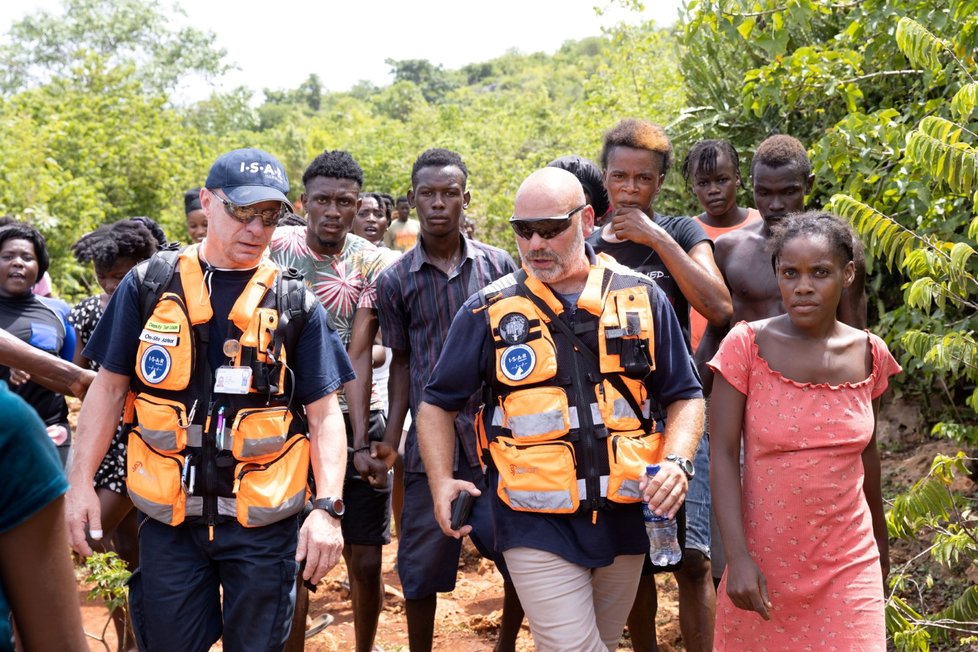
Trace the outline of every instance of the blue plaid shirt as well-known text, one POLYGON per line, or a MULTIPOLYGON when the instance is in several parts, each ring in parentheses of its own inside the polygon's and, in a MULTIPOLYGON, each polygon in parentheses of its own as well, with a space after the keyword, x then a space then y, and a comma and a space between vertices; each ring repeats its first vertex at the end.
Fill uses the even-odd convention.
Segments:
MULTIPOLYGON (((516 267, 510 255, 503 250, 462 237, 462 262, 449 277, 430 261, 424 249, 422 235, 417 244, 381 274, 377 282, 377 305, 380 325, 385 346, 409 352, 410 386, 409 402, 412 419, 405 446, 404 464, 406 472, 424 472, 417 441, 414 422, 424 389, 442 350, 443 343, 456 313, 468 298, 495 280, 515 271, 516 267)), ((480 393, 475 393, 456 419, 456 435, 469 465, 473 467, 480 465, 472 421, 481 401, 480 393)), ((456 464, 459 457, 456 446, 456 464)))

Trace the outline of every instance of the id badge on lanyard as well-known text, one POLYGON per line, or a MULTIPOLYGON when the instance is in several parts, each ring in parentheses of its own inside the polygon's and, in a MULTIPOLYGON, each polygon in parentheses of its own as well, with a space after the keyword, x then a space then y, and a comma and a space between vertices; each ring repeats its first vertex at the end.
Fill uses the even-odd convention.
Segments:
POLYGON ((252 376, 252 369, 248 367, 222 366, 217 369, 215 378, 214 393, 243 395, 248 393, 250 389, 252 376))
MULTIPOLYGON (((214 393, 243 395, 248 393, 251 385, 252 371, 250 367, 223 365, 216 370, 214 393)), ((223 345, 223 353, 230 358, 237 356, 240 351, 240 343, 236 340, 226 340, 223 345)))

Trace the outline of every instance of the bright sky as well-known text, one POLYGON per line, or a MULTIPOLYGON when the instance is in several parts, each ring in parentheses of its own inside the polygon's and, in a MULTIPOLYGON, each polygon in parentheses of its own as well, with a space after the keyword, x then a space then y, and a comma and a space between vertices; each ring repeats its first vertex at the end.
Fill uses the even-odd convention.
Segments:
MULTIPOLYGON (((226 61, 239 67, 219 82, 224 90, 243 85, 254 90, 295 88, 312 73, 318 74, 327 90, 339 91, 348 89, 359 80, 368 80, 379 86, 390 83, 390 69, 384 59, 426 59, 451 69, 493 58, 514 48, 523 53, 556 51, 564 42, 601 34, 602 27, 649 18, 663 27, 675 23, 681 0, 646 0, 646 9, 641 15, 615 6, 597 17, 593 7, 606 5, 609 0, 496 0, 489 2, 430 0, 363 0, 343 1, 275 0, 269 3, 252 0, 175 0, 188 16, 174 18, 175 25, 187 22, 215 34, 217 45, 227 50, 226 61)), ((0 3, 0 28, 5 35, 14 21, 40 9, 60 11, 60 0, 29 0, 0 3)), ((209 88, 195 85, 184 90, 185 99, 193 101, 209 95, 209 88)), ((161 5, 171 7, 172 0, 161 0, 161 5)))

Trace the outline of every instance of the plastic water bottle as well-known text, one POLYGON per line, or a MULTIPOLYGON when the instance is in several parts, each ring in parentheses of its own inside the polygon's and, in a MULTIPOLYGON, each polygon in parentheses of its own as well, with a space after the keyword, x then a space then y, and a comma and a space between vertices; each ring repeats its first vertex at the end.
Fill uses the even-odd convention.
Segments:
MULTIPOLYGON (((682 551, 678 541, 677 524, 675 519, 656 515, 649 507, 648 503, 643 503, 643 513, 646 529, 650 544, 650 555, 652 564, 658 566, 667 566, 678 563, 682 557, 682 551)), ((646 473, 648 477, 655 476, 661 467, 656 464, 646 466, 646 473)))

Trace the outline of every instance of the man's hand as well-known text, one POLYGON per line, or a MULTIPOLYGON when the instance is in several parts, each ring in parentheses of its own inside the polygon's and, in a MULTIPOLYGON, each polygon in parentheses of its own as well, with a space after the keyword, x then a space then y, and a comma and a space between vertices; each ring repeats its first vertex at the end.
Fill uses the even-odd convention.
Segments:
POLYGON ((315 509, 309 514, 300 530, 296 556, 296 562, 306 561, 303 579, 309 581, 315 586, 338 563, 343 549, 343 539, 339 519, 334 518, 322 509, 315 509))
POLYGON ((634 207, 621 207, 614 210, 609 230, 620 240, 626 240, 645 245, 654 249, 657 242, 664 237, 670 237, 661 226, 654 223, 641 209, 634 207))
POLYGON ((727 580, 726 591, 734 605, 740 609, 757 612, 766 621, 771 619, 769 611, 772 606, 769 597, 765 578, 753 560, 746 555, 733 560, 728 559, 727 568, 727 580))
POLYGON ((358 450, 353 455, 353 464, 363 480, 367 481, 371 487, 378 488, 386 487, 388 483, 388 472, 392 467, 398 453, 382 442, 371 442, 370 450, 358 450), (394 456, 388 461, 391 452, 394 456))
POLYGON ((688 482, 685 475, 678 465, 669 462, 661 463, 659 472, 653 477, 643 476, 640 481, 640 489, 643 493, 643 499, 657 515, 674 518, 685 499, 688 489, 688 482))
POLYGON ((80 369, 76 378, 72 380, 68 387, 72 395, 79 399, 83 399, 96 375, 94 371, 87 369, 80 369))
POLYGON ((472 529, 472 525, 464 525, 458 530, 451 530, 451 503, 462 491, 466 491, 475 496, 481 495, 480 491, 470 482, 450 478, 439 483, 431 488, 435 518, 440 527, 445 535, 458 539, 468 534, 472 529))
POLYGON ((28 373, 19 369, 10 368, 9 381, 11 385, 18 386, 22 385, 31 379, 31 375, 28 373))
POLYGON ((388 470, 392 469, 397 461, 398 455, 397 449, 382 441, 371 442, 371 446, 370 457, 382 461, 388 470))
POLYGON ((66 496, 65 505, 65 518, 67 525, 70 545, 73 550, 83 557, 89 557, 93 551, 89 545, 86 533, 86 525, 89 529, 92 539, 97 540, 102 539, 102 530, 100 512, 100 504, 91 480, 86 481, 72 481, 66 496))

